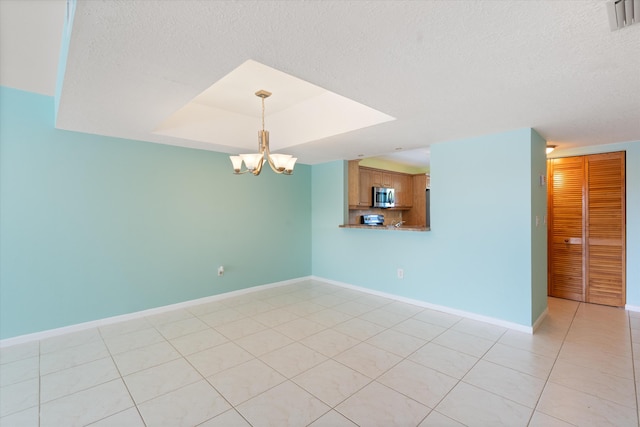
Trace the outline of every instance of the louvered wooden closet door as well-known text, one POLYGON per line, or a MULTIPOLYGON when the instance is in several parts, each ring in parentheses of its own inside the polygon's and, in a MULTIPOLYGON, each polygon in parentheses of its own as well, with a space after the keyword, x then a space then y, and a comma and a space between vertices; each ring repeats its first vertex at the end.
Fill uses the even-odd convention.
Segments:
POLYGON ((548 207, 549 245, 548 258, 549 272, 548 277, 549 295, 568 299, 615 306, 624 306, 626 299, 625 273, 626 269, 625 238, 625 152, 555 159, 548 161, 548 207))
POLYGON ((583 239, 583 201, 584 157, 572 157, 556 159, 549 161, 548 199, 549 213, 548 217, 549 235, 549 295, 557 297, 581 301, 585 301, 584 286, 583 239))
POLYGON ((586 211, 587 215, 586 225, 587 233, 587 289, 586 302, 617 306, 623 306, 625 302, 625 196, 625 181, 624 152, 588 156, 586 164, 587 184, 587 207, 586 211))

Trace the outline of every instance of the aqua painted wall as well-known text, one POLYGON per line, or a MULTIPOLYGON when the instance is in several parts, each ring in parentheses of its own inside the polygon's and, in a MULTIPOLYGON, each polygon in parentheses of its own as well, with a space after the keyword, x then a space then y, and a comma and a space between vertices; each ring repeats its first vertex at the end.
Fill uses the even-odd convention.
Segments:
POLYGON ((383 230, 340 229, 344 196, 344 161, 314 166, 312 175, 313 201, 313 275, 423 301, 529 326, 546 305, 538 296, 546 292, 546 277, 540 277, 540 271, 546 270, 544 241, 546 232, 543 226, 535 227, 535 214, 546 211, 545 188, 537 185, 538 168, 544 168, 544 142, 528 128, 504 133, 436 144, 431 147, 431 170, 432 232, 403 232, 383 230), (397 268, 404 268, 404 279, 397 279, 397 268))
POLYGON ((531 255, 531 295, 532 315, 531 322, 534 323, 543 314, 547 307, 547 237, 547 229, 545 221, 547 213, 547 192, 546 181, 542 186, 540 180, 541 176, 546 178, 547 170, 546 141, 535 130, 531 130, 531 204, 532 208, 531 239, 532 248, 531 255))
MULTIPOLYGON (((546 190, 538 185, 538 176, 546 170, 543 138, 530 129, 437 144, 432 147, 432 231, 426 233, 341 229, 346 203, 346 162, 338 161, 313 166, 297 165, 293 177, 277 176, 267 169, 260 177, 232 175, 226 154, 64 131, 54 129, 54 98, 0 87, 0 339, 50 329, 311 274, 529 326, 546 308, 546 229, 535 226, 535 216, 546 212, 546 190), (227 272, 223 278, 216 277, 217 266, 224 265, 227 272), (396 279, 396 268, 404 268, 405 279, 396 279)), ((640 306, 640 254, 640 141, 554 152, 554 157, 623 150, 627 152, 627 304, 640 306)))
POLYGON ((640 307, 640 141, 628 142, 576 148, 572 149, 558 150, 551 153, 549 157, 553 158, 605 153, 609 152, 626 151, 626 218, 627 222, 626 235, 626 267, 627 304, 636 307, 640 307))
POLYGON ((1 87, 0 92, 0 281, 0 339, 137 311, 268 283, 311 275, 311 166, 299 164, 291 177, 279 176, 267 169, 259 177, 233 175, 227 154, 58 130, 54 128, 54 98, 1 87), (218 265, 225 265, 226 273, 221 279, 216 275, 218 265))

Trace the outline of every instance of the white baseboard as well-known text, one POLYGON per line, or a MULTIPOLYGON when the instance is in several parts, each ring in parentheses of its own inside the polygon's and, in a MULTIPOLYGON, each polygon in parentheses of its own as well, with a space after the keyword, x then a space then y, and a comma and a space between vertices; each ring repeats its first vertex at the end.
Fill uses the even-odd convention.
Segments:
POLYGON ((334 285, 375 295, 418 306, 435 310, 491 324, 526 333, 532 334, 535 329, 547 314, 547 310, 537 319, 533 327, 506 321, 500 319, 469 312, 435 304, 429 303, 425 301, 412 299, 396 295, 378 291, 346 283, 315 276, 311 276, 311 279, 328 283, 334 285))
POLYGON ((548 307, 547 307, 536 320, 533 325, 532 329, 532 333, 534 333, 536 330, 541 324, 547 316, 549 311, 548 312, 548 307))
POLYGON ((258 291, 292 284, 311 279, 311 276, 307 276, 248 288, 205 297, 131 313, 96 320, 38 332, 0 340, 0 348, 31 342, 70 333, 130 320, 158 314, 177 309, 190 307, 201 304, 225 299, 258 291))
POLYGON ((625 306, 625 310, 636 312, 640 312, 640 306, 636 306, 627 304, 625 306))
MULTIPOLYGON (((248 288, 210 296, 126 314, 96 320, 14 337, 0 340, 0 348, 31 342, 70 333, 158 314, 173 310, 225 299, 268 289, 297 283, 308 280, 314 280, 382 297, 467 318, 480 321, 518 331, 532 334, 548 314, 548 308, 539 316, 532 327, 506 321, 500 319, 430 303, 425 301, 412 299, 346 283, 315 276, 307 276, 248 288)), ((634 306, 625 306, 628 311, 640 311, 640 307, 634 306)))

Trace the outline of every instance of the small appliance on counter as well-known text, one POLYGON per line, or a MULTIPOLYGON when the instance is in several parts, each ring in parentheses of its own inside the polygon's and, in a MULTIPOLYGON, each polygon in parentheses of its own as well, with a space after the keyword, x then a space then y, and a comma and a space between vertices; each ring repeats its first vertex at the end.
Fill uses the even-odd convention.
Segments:
POLYGON ((383 225, 384 223, 384 215, 370 214, 366 215, 362 215, 361 218, 361 224, 374 226, 383 225))

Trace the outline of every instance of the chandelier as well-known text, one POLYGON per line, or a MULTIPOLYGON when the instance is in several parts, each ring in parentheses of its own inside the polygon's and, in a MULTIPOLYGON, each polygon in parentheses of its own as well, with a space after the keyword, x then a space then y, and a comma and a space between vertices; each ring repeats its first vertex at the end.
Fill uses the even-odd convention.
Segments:
POLYGON ((241 174, 249 172, 256 176, 260 174, 264 163, 268 162, 272 170, 279 174, 291 175, 297 158, 284 154, 271 154, 269 147, 269 132, 264 129, 264 122, 265 110, 264 99, 272 95, 269 91, 259 90, 254 94, 262 99, 262 130, 258 131, 258 140, 259 148, 258 153, 244 154, 240 154, 236 156, 229 156, 233 166, 234 174, 241 174), (246 169, 241 171, 243 162, 244 162, 246 169))

